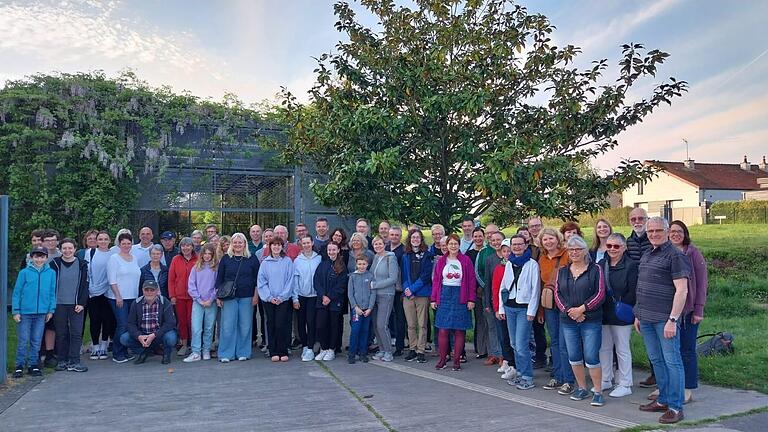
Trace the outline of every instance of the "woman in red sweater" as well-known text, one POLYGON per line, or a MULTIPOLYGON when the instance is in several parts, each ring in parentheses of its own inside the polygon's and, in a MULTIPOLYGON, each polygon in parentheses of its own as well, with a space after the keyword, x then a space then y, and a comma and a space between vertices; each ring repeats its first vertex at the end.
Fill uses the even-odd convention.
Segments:
POLYGON ((189 354, 188 342, 190 338, 191 320, 193 301, 188 292, 188 282, 190 273, 197 260, 197 256, 194 251, 195 247, 192 238, 186 237, 180 241, 180 249, 181 253, 173 258, 169 267, 168 284, 168 289, 171 302, 175 307, 178 331, 181 346, 177 353, 178 356, 185 356, 189 354))

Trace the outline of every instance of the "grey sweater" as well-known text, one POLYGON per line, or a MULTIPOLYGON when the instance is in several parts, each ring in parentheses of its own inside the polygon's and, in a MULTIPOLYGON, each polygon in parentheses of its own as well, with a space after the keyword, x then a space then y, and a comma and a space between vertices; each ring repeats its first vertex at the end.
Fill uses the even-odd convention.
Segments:
POLYGON ((373 275, 370 271, 366 271, 363 273, 354 272, 349 275, 348 284, 348 293, 349 303, 352 310, 356 306, 363 310, 369 309, 374 306, 376 297, 376 292, 370 288, 373 275))
POLYGON ((373 279, 372 289, 378 295, 395 295, 395 287, 399 278, 399 268, 395 254, 392 252, 385 252, 383 256, 376 255, 370 268, 373 275, 373 279))

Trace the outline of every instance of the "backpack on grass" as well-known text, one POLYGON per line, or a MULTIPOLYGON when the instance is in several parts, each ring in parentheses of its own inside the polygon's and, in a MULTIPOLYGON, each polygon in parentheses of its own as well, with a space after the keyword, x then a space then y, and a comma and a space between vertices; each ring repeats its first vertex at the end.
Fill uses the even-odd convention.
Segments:
POLYGON ((728 332, 718 332, 716 333, 711 333, 697 336, 697 340, 703 338, 709 338, 698 344, 696 349, 698 357, 706 357, 718 354, 724 355, 734 353, 734 348, 733 344, 734 336, 728 332))

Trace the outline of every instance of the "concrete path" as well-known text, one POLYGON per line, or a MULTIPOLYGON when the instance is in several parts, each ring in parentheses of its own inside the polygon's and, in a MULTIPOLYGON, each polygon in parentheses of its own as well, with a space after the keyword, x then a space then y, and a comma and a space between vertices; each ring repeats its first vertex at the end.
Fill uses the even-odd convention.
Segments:
MULTIPOLYGON (((587 401, 576 402, 540 387, 547 380, 544 371, 537 371, 536 388, 528 391, 516 390, 500 379, 494 368, 484 366, 478 361, 471 361, 459 372, 434 370, 435 358, 423 365, 401 361, 348 365, 344 357, 325 363, 291 361, 284 364, 274 364, 260 357, 253 360, 223 364, 214 361, 183 364, 178 358, 168 367, 159 364, 159 357, 151 357, 146 365, 116 364, 110 361, 85 361, 91 370, 83 374, 68 372, 51 373, 0 415, 0 430, 19 431, 99 431, 117 429, 185 430, 201 426, 207 431, 384 431, 388 430, 409 431, 481 430, 485 432, 507 430, 610 431, 643 424, 656 424, 657 415, 640 412, 637 408, 651 390, 635 388, 635 394, 621 399, 606 398, 606 406, 599 408, 591 407, 587 401)), ((695 394, 695 401, 685 407, 686 420, 696 420, 741 412, 768 405, 768 394, 703 386, 695 394)), ((754 432, 760 428, 738 428, 737 419, 728 419, 717 427, 754 432)))

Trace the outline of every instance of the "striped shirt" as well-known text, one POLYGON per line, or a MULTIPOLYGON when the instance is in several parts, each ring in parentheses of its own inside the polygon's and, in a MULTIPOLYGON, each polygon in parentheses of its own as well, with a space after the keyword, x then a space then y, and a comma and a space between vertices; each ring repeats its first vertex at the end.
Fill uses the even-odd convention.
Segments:
POLYGON ((670 241, 642 255, 639 265, 636 293, 637 300, 634 309, 634 314, 639 320, 647 322, 666 322, 671 314, 674 296, 676 291, 673 280, 678 279, 689 279, 691 271, 689 261, 685 255, 672 245, 670 241))

